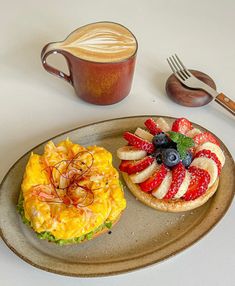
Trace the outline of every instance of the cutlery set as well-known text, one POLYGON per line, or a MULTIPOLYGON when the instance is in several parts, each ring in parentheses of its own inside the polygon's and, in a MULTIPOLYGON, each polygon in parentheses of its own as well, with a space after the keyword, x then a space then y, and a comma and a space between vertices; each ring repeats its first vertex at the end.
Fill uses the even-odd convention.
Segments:
MULTIPOLYGON (((167 58, 168 63, 176 78, 185 86, 191 89, 199 90, 203 90, 213 98, 215 102, 219 104, 227 110, 232 114, 235 115, 235 102, 226 96, 222 93, 219 93, 214 89, 200 80, 191 73, 185 66, 176 54, 167 58)), ((195 104, 192 100, 191 104, 192 108, 195 104)))

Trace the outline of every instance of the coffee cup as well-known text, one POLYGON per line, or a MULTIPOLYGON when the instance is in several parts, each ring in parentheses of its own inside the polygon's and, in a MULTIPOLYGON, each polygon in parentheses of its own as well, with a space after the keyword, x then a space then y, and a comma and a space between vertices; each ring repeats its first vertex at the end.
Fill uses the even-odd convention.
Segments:
POLYGON ((70 83, 74 88, 77 95, 84 100, 91 103, 101 105, 107 105, 117 103, 126 97, 129 93, 131 88, 134 71, 138 45, 135 36, 127 28, 120 24, 112 22, 97 22, 80 27, 71 33, 64 41, 58 42, 53 42, 46 45, 43 49, 41 54, 41 58, 43 66, 48 72, 57 76, 70 83), (60 53, 64 56, 68 64, 69 74, 66 74, 47 63, 47 57, 52 54, 60 53))

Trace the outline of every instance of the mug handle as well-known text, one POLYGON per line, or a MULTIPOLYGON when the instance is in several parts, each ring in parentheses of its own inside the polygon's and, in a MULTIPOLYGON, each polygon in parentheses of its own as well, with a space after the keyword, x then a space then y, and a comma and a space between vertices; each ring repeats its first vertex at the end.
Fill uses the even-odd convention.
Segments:
MULTIPOLYGON (((68 65, 68 67, 70 67, 70 63, 69 63, 68 59, 65 54, 62 50, 56 48, 56 43, 48 43, 43 49, 41 53, 41 58, 42 64, 46 71, 64 80, 73 85, 71 75, 71 73, 68 75, 61 71, 48 64, 47 63, 47 57, 52 54, 58 54, 56 53, 62 54, 65 58, 68 65)), ((70 71, 70 68, 69 69, 70 71)))

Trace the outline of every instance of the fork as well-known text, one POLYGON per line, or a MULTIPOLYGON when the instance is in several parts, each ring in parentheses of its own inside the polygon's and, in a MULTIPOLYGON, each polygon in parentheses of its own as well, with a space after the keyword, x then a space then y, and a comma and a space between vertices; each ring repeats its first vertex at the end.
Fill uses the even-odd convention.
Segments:
POLYGON ((214 100, 234 115, 235 115, 235 102, 226 96, 222 93, 219 93, 208 85, 194 76, 184 65, 177 55, 175 54, 168 58, 167 59, 169 65, 177 79, 184 85, 192 89, 196 89, 203 90, 207 93, 214 98, 214 100))

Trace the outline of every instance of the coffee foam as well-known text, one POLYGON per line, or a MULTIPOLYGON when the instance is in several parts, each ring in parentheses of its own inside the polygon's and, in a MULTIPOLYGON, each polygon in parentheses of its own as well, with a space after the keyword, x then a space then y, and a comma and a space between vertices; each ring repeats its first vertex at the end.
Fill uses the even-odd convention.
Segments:
POLYGON ((60 48, 82 59, 98 62, 116 62, 124 60, 132 56, 136 52, 137 46, 136 40, 132 33, 124 27, 118 24, 107 22, 101 22, 99 23, 89 24, 78 29, 71 34, 69 36, 64 42, 58 43, 60 48))

